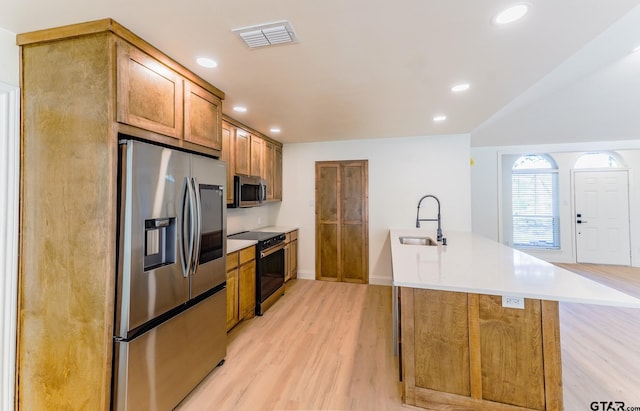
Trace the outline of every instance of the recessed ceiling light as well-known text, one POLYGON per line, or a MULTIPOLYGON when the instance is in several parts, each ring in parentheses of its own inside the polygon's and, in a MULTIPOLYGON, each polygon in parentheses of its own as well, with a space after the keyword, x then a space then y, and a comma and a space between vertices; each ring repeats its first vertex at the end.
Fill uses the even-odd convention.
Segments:
POLYGON ((233 110, 237 112, 242 112, 242 113, 247 111, 247 108, 243 106, 235 106, 234 105, 233 110))
POLYGON ((214 68, 218 66, 217 62, 210 58, 205 57, 201 57, 196 60, 199 65, 203 67, 210 68, 214 68))
POLYGON ((529 6, 526 4, 519 4, 506 9, 495 16, 492 22, 497 25, 502 25, 511 23, 516 21, 522 18, 528 11, 529 6))
POLYGON ((453 86, 451 89, 452 92, 456 93, 468 90, 470 88, 470 84, 468 83, 461 83, 453 86))
POLYGON ((441 122, 445 120, 446 120, 447 117, 444 115, 436 115, 438 116, 434 116, 433 119, 434 122, 441 122))
POLYGON ((281 131, 281 129, 279 128, 272 128, 269 130, 273 133, 280 133, 281 131))

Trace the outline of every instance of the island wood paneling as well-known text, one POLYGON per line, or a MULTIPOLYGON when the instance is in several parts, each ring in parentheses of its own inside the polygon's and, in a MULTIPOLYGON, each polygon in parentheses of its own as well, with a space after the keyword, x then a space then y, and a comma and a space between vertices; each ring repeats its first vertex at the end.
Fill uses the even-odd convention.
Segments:
POLYGON ((480 348, 482 371, 482 397, 487 400, 535 409, 545 409, 544 369, 542 343, 541 314, 540 300, 525 299, 525 309, 502 308, 502 298, 498 296, 479 295, 480 348))
POLYGON ((403 392, 404 403, 432 409, 523 410, 561 410, 563 405, 559 336, 559 320, 556 302, 525 299, 525 309, 502 308, 501 297, 495 296, 406 288, 400 287, 401 348, 403 392))
POLYGON ((415 354, 415 385, 419 387, 466 396, 470 396, 469 359, 469 338, 467 296, 463 293, 451 293, 429 290, 414 290, 414 319, 415 339, 414 346, 420 347, 429 346, 430 350, 417 350, 415 354))
POLYGON ((106 32, 60 41, 22 46, 22 97, 21 226, 20 230, 18 376, 17 403, 19 410, 100 410, 109 408, 114 299, 117 146, 113 129, 107 126, 115 118, 113 73, 115 60, 113 40, 106 32))

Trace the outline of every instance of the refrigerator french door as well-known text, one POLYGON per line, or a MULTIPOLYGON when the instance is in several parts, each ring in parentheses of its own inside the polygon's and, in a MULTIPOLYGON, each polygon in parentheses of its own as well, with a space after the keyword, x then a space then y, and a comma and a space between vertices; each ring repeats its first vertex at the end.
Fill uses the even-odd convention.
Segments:
POLYGON ((226 241, 226 164, 215 159, 134 140, 120 140, 118 264, 115 313, 112 408, 118 410, 171 410, 226 356, 226 272, 225 267, 226 241))

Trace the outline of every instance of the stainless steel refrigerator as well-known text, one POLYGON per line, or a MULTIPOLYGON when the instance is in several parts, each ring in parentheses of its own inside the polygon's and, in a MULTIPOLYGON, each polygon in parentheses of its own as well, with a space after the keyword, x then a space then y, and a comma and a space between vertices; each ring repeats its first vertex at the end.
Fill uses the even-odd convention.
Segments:
POLYGON ((115 313, 112 408, 118 410, 169 410, 176 406, 210 371, 223 361, 226 354, 226 276, 225 264, 226 244, 226 164, 219 160, 130 139, 124 139, 120 141, 119 211, 118 254, 115 313))

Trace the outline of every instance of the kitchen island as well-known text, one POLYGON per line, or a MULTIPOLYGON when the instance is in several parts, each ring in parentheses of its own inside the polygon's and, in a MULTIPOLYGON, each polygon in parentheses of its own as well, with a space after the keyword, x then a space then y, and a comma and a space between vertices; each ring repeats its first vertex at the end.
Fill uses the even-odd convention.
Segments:
POLYGON ((394 285, 398 340, 400 347, 400 365, 404 403, 431 409, 522 410, 563 410, 558 304, 561 301, 640 308, 640 300, 528 255, 477 235, 459 232, 445 233, 448 245, 415 245, 425 237, 435 238, 430 231, 415 229, 392 229, 390 233, 394 285))

